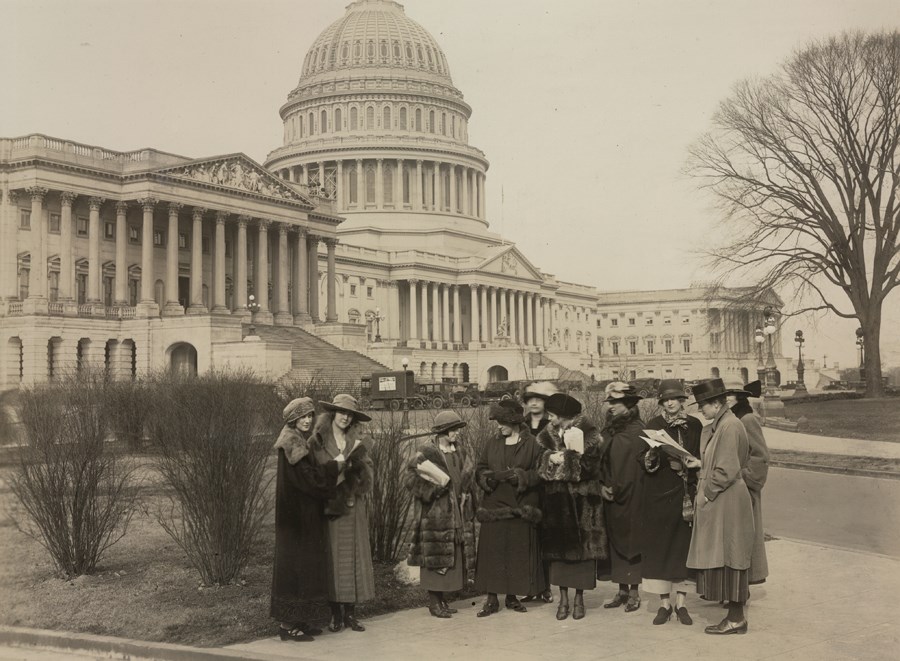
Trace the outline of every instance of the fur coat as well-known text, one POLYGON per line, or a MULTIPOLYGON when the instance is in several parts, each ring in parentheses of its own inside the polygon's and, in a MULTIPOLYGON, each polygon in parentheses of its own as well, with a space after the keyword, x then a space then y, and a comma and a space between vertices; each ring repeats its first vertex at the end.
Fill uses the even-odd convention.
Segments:
POLYGON ((498 433, 486 441, 476 468, 476 483, 485 492, 475 516, 482 524, 500 520, 520 518, 536 526, 541 521, 540 498, 540 488, 541 481, 536 472, 538 462, 544 451, 524 424, 519 428, 519 439, 515 447, 513 460, 507 464, 505 438, 498 433), (506 478, 515 474, 516 484, 506 478))
POLYGON ((538 435, 538 443, 547 451, 541 456, 537 471, 544 483, 544 494, 542 502, 542 543, 543 557, 547 560, 577 561, 603 559, 608 556, 608 544, 601 492, 600 478, 602 461, 608 445, 594 424, 586 417, 578 415, 572 425, 584 433, 584 455, 566 448, 559 428, 548 424, 538 435), (563 463, 554 465, 550 459, 551 453, 563 451, 563 463))
POLYGON ((446 486, 441 487, 423 478, 415 468, 424 461, 430 461, 451 476, 444 454, 434 441, 422 446, 407 466, 404 483, 415 499, 415 512, 408 564, 433 569, 449 569, 453 567, 456 555, 456 543, 462 543, 467 581, 474 581, 476 553, 473 497, 475 465, 473 456, 460 445, 457 450, 463 463, 458 482, 451 480, 446 486))
POLYGON ((642 470, 639 457, 648 445, 640 438, 644 427, 639 416, 638 406, 634 406, 625 413, 611 418, 602 432, 603 437, 610 446, 604 456, 601 481, 612 490, 612 500, 604 503, 610 543, 620 555, 630 560, 640 555, 642 470))
MULTIPOLYGON (((358 500, 370 496, 373 487, 374 473, 372 461, 369 455, 369 441, 363 437, 362 429, 355 423, 346 434, 345 460, 344 468, 338 475, 333 486, 334 494, 325 504, 325 515, 331 518, 336 518, 350 513, 358 500), (351 451, 359 439, 360 445, 351 451)), ((322 465, 334 460, 339 453, 332 428, 334 414, 329 411, 320 415, 317 419, 310 438, 310 451, 316 463, 322 465)))

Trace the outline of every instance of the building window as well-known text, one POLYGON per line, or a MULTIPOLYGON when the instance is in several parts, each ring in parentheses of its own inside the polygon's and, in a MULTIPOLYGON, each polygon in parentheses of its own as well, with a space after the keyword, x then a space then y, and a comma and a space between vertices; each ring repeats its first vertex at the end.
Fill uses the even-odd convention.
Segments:
POLYGON ((19 269, 19 300, 23 301, 28 298, 29 288, 29 281, 30 269, 19 269))
POLYGON ((340 132, 342 129, 342 112, 341 108, 336 108, 334 112, 334 128, 333 126, 335 132, 340 132))
POLYGON ((633 380, 632 381, 636 379, 636 370, 630 370, 629 373, 629 380, 633 380))
POLYGON ((49 233, 60 233, 61 229, 61 219, 60 214, 50 213, 49 216, 49 233))
POLYGON ((350 295, 352 296, 356 296, 357 285, 351 284, 350 287, 350 295))
POLYGON ((654 351, 654 341, 648 339, 647 344, 647 354, 653 355, 654 351))
POLYGON ((203 235, 201 244, 202 246, 202 250, 203 254, 210 254, 211 248, 211 243, 209 235, 203 235))
POLYGON ((392 114, 390 105, 383 108, 383 129, 390 129, 392 126, 392 114))
POLYGON ((683 352, 686 353, 690 353, 691 349, 691 343, 690 339, 684 339, 683 342, 683 352))
POLYGON ((188 243, 188 234, 185 232, 179 232, 178 237, 178 245, 179 249, 188 249, 189 244, 188 243))
POLYGON ((358 111, 357 107, 351 107, 350 112, 350 123, 349 130, 356 130, 358 125, 358 111))
POLYGON ((635 318, 629 318, 628 321, 628 325, 630 326, 634 326, 636 325, 636 321, 635 318))
POLYGON ((327 132, 328 123, 327 120, 327 110, 322 110, 320 114, 320 132, 324 133, 327 132))
POLYGON ((664 325, 671 325, 671 318, 668 317, 663 320, 664 325))
POLYGON ((373 287, 366 287, 366 298, 372 298, 375 294, 375 288, 373 287))
POLYGON ((690 322, 690 318, 688 317, 683 317, 682 320, 682 324, 685 325, 689 324, 690 322))
POLYGON ((415 130, 421 132, 422 128, 422 110, 417 108, 415 112, 415 130))
POLYGON ((153 234, 153 243, 155 247, 161 247, 165 246, 165 231, 161 230, 154 229, 153 234))
POLYGON ((129 230, 129 243, 134 244, 140 244, 140 233, 137 227, 133 225, 129 225, 128 232, 129 230))
POLYGON ((49 287, 50 301, 55 303, 58 299, 59 281, 59 272, 54 271, 49 273, 49 287))
POLYGON ((87 218, 79 217, 77 219, 76 228, 77 236, 82 237, 89 237, 89 222, 87 218))
POLYGON ((429 128, 429 132, 435 133, 435 114, 432 109, 429 113, 429 118, 428 122, 429 128))
POLYGON ((407 107, 401 107, 399 113, 399 130, 407 130, 407 107))
POLYGON ((612 343, 611 341, 611 346, 612 354, 615 356, 619 355, 619 342, 615 341, 613 341, 612 343))
POLYGON ((635 341, 629 341, 629 353, 632 355, 636 355, 637 342, 635 341))
POLYGON ((366 111, 366 130, 374 130, 375 126, 375 110, 373 106, 367 106, 366 111))
POLYGON ((645 325, 650 326, 654 323, 652 318, 648 318, 645 322, 645 325))
POLYGON ((20 216, 19 229, 31 229, 31 211, 24 209, 20 209, 20 216))
POLYGON ((667 354, 671 354, 672 352, 672 340, 668 339, 664 341, 665 353, 667 354))
POLYGON ((115 234, 116 226, 115 222, 106 221, 104 224, 104 238, 108 240, 115 240, 115 234))
POLYGON ((612 318, 610 321, 611 326, 613 327, 617 327, 618 325, 618 319, 616 318, 612 318))

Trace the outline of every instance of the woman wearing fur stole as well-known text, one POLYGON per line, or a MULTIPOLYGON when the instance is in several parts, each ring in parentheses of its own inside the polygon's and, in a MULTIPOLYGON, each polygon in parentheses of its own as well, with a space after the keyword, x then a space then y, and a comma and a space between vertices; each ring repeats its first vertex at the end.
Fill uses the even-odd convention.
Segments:
POLYGON ((557 393, 547 398, 546 409, 549 414, 549 423, 538 435, 538 442, 546 451, 539 461, 538 474, 544 481, 544 495, 542 503, 542 550, 544 559, 550 561, 549 583, 559 586, 560 598, 556 616, 557 620, 567 619, 570 609, 568 587, 576 588, 572 619, 582 619, 585 615, 583 592, 596 586, 596 560, 607 558, 608 552, 600 481, 601 465, 607 445, 596 426, 582 414, 582 403, 567 394, 557 393))
POLYGON ((408 564, 421 567, 420 584, 430 594, 429 612, 433 617, 448 618, 458 611, 448 605, 444 593, 462 590, 467 584, 474 582, 475 564, 475 536, 473 494, 475 463, 470 453, 458 443, 460 430, 467 425, 454 411, 443 411, 436 416, 432 430, 435 435, 432 441, 423 445, 408 465, 405 484, 415 499, 415 520, 408 564))
POLYGON ((485 617, 499 611, 498 594, 506 594, 505 606, 517 612, 526 612, 526 607, 519 601, 517 595, 539 594, 544 583, 539 542, 538 525, 541 521, 539 482, 536 469, 543 450, 526 428, 523 407, 515 401, 507 400, 491 406, 490 419, 497 421, 498 434, 486 441, 476 468, 476 481, 485 493, 476 515, 481 524, 476 565, 476 589, 487 593, 487 598, 477 616, 485 617))
POLYGON ((610 540, 609 562, 598 563, 598 578, 618 583, 619 590, 613 600, 603 606, 606 608, 616 608, 625 604, 625 613, 638 611, 641 603, 638 588, 641 579, 640 514, 642 471, 638 456, 648 446, 641 438, 643 427, 637 405, 641 397, 635 393, 634 387, 622 382, 614 382, 607 385, 605 402, 609 404, 606 423, 602 436, 610 444, 604 460, 601 492, 605 502, 606 523, 610 540))
POLYGON ((326 411, 316 421, 310 443, 313 459, 321 467, 335 461, 339 471, 329 485, 333 490, 333 496, 325 502, 324 513, 327 518, 326 553, 326 578, 332 617, 329 630, 337 633, 347 627, 355 631, 364 631, 365 627, 355 618, 355 604, 374 598, 375 586, 368 530, 368 497, 371 493, 373 484, 373 466, 359 423, 370 421, 370 417, 360 411, 355 398, 346 394, 338 394, 331 403, 319 402, 326 411))
POLYGON ((270 615, 280 622, 279 635, 281 639, 299 642, 310 641, 323 631, 302 621, 302 614, 309 600, 326 597, 327 589, 325 580, 326 558, 324 551, 326 523, 323 514, 322 502, 334 494, 326 485, 333 483, 338 473, 338 464, 332 461, 322 465, 314 465, 309 454, 309 438, 315 412, 312 398, 305 397, 292 400, 283 411, 284 426, 275 445, 278 452, 275 509, 275 549, 270 608, 270 615))

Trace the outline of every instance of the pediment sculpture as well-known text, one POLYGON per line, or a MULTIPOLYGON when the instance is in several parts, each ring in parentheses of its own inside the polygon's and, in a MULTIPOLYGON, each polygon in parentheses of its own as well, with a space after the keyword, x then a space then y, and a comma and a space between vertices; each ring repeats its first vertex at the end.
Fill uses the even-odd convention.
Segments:
POLYGON ((165 170, 164 174, 180 177, 277 198, 300 201, 305 201, 301 196, 280 182, 271 175, 254 167, 250 163, 240 158, 237 157, 218 161, 197 163, 165 170))

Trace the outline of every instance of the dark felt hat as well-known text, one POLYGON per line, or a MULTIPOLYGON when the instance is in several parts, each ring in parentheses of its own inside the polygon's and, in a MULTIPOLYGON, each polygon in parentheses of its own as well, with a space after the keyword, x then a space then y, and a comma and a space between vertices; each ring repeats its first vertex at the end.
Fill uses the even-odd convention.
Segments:
POLYGON ((522 424, 525 420, 523 406, 513 400, 504 400, 491 405, 490 410, 489 419, 494 420, 501 424, 512 426, 522 424))
POLYGON ((660 403, 668 399, 687 399, 687 395, 684 390, 683 383, 680 379, 665 379, 660 382, 658 395, 658 399, 660 403))
POLYGON ((728 391, 725 386, 722 378, 714 378, 701 381, 692 388, 692 393, 698 405, 704 402, 717 397, 726 395, 728 391))
POLYGON ((547 399, 545 407, 547 411, 563 418, 573 418, 580 414, 582 410, 582 406, 581 402, 568 394, 561 393, 557 393, 552 395, 547 399))
POLYGON ((330 411, 350 413, 353 414, 356 420, 366 422, 371 420, 371 417, 362 412, 359 407, 357 400, 349 394, 337 394, 331 403, 325 402, 319 402, 323 409, 330 411))
POLYGON ((463 428, 468 424, 454 411, 441 411, 435 418, 431 431, 436 434, 445 434, 453 430, 463 428))

